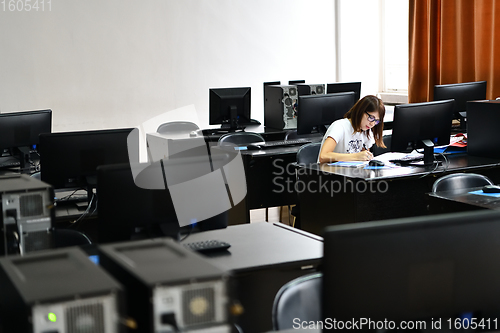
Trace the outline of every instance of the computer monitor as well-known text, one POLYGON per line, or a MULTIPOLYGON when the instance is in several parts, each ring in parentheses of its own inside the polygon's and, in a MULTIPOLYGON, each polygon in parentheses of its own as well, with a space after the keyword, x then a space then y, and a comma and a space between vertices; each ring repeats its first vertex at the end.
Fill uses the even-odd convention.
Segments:
POLYGON ((52 125, 52 110, 46 110, 28 111, 4 113, 0 114, 0 157, 6 148, 9 150, 9 154, 19 158, 21 169, 25 169, 30 157, 30 150, 34 149, 39 143, 39 135, 42 133, 51 133, 52 125))
POLYGON ((305 83, 305 80, 289 80, 288 83, 288 85, 295 85, 305 83))
POLYGON ((251 87, 243 87, 241 88, 213 88, 209 89, 209 125, 215 125, 220 124, 222 129, 227 129, 231 131, 242 129, 247 125, 252 124, 251 113, 251 87))
POLYGON ((355 103, 355 96, 354 92, 346 92, 342 93, 299 96, 298 101, 297 132, 298 135, 305 135, 313 133, 325 133, 328 126, 336 120, 343 118, 346 113, 352 108, 355 103))
POLYGON ((167 166, 169 162, 165 160, 164 164, 160 162, 153 163, 147 167, 139 168, 144 170, 137 177, 135 181, 132 174, 130 164, 126 163, 100 166, 97 169, 97 181, 99 230, 98 235, 100 243, 104 243, 144 238, 165 237, 176 239, 182 234, 192 232, 223 228, 227 227, 227 211, 213 217, 188 226, 180 227, 170 192, 167 186, 158 186, 163 188, 152 189, 140 188, 136 183, 142 184, 142 179, 151 179, 162 174, 162 164, 167 166))
POLYGON ((360 99, 361 87, 361 82, 338 82, 336 83, 331 83, 327 84, 327 93, 333 93, 346 92, 353 91, 355 94, 355 102, 356 102, 360 99))
POLYGON ((116 129, 53 133, 40 135, 40 146, 41 180, 51 185, 56 189, 79 189, 81 188, 89 190, 95 188, 97 180, 97 167, 101 165, 121 163, 125 163, 129 162, 127 143, 127 138, 132 129, 127 127, 126 129, 116 129))
POLYGON ((402 320, 413 326, 420 320, 426 322, 426 331, 420 325, 421 332, 438 329, 439 321, 444 331, 458 331, 462 328, 472 328, 472 322, 462 319, 471 316, 477 320, 476 325, 482 321, 484 326, 478 326, 479 331, 498 330, 500 310, 498 299, 500 295, 500 268, 498 264, 500 245, 497 238, 500 231, 500 213, 492 211, 469 212, 407 218, 327 227, 324 234, 323 285, 323 318, 337 319, 337 324, 363 320, 366 325, 356 327, 365 331, 375 331, 374 327, 383 330, 384 320, 388 328, 397 328, 402 320))
POLYGON ((455 99, 454 110, 453 108, 455 119, 462 119, 466 118, 466 104, 468 101, 479 100, 485 100, 486 98, 487 81, 477 81, 473 82, 469 82, 452 84, 434 85, 434 101, 440 100, 455 99))
POLYGON ((434 146, 447 145, 450 143, 451 128, 454 100, 444 100, 438 101, 397 105, 394 108, 394 114, 391 144, 391 150, 398 152, 408 152, 420 148, 424 148, 424 165, 433 164, 434 160, 433 152, 434 146))

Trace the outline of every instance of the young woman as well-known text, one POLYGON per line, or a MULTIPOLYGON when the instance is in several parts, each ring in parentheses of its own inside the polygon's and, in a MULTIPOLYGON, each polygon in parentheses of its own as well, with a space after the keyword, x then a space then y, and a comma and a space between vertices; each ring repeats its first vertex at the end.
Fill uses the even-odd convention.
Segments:
POLYGON ((382 100, 372 95, 367 95, 361 99, 345 114, 343 119, 338 120, 332 123, 328 129, 323 139, 318 160, 321 163, 325 163, 339 161, 367 161, 372 159, 373 155, 369 150, 374 143, 380 147, 385 148, 383 141, 383 121, 385 114, 385 107, 382 100))

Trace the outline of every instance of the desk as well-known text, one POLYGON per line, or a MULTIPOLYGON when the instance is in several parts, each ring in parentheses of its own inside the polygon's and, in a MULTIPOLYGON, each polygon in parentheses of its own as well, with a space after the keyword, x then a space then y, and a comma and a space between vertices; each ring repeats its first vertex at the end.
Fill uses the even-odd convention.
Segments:
POLYGON ((475 191, 480 191, 482 187, 477 188, 471 188, 448 191, 432 192, 428 194, 430 198, 430 207, 432 212, 443 213, 458 211, 462 211, 478 209, 489 209, 500 210, 500 196, 480 195, 469 193, 475 191))
POLYGON ((302 229, 317 234, 322 234, 324 227, 330 225, 386 219, 424 215, 429 214, 427 193, 431 191, 432 185, 436 179, 449 173, 464 172, 473 172, 482 174, 488 177, 495 183, 500 183, 500 159, 476 157, 463 154, 447 155, 448 163, 436 167, 406 167, 372 170, 357 168, 336 167, 327 165, 297 166, 298 180, 297 186, 299 199, 301 207, 300 216, 302 229), (300 187, 308 186, 304 191, 300 187))
POLYGON ((287 226, 280 223, 259 222, 232 226, 225 229, 208 231, 191 235, 183 242, 190 242, 214 239, 231 243, 228 253, 207 257, 210 262, 226 270, 231 271, 237 286, 236 297, 241 303, 245 311, 237 320, 244 332, 263 332, 272 330, 272 305, 276 294, 283 284, 295 278, 315 271, 322 260, 323 250, 322 238, 287 226))

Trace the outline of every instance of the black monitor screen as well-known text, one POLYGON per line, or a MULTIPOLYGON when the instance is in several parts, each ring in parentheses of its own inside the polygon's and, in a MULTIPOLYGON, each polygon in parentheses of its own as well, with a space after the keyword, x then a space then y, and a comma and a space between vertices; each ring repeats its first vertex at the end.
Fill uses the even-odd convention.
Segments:
POLYGON ((335 121, 344 117, 345 114, 352 108, 355 103, 353 92, 344 92, 346 93, 326 94, 299 96, 298 106, 297 127, 297 134, 301 135, 305 135, 317 132, 325 133, 326 127, 335 121))
POLYGON ((353 91, 355 94, 355 101, 357 101, 360 99, 361 87, 361 82, 338 82, 336 83, 331 83, 327 84, 327 93, 333 93, 346 92, 353 91))
POLYGON ((96 182, 96 170, 97 166, 108 164, 125 163, 129 162, 127 143, 128 136, 132 129, 118 129, 74 132, 64 132, 40 135, 40 146, 41 180, 50 184, 56 189, 71 188, 83 188, 94 187, 96 182))
POLYGON ((52 126, 52 110, 41 110, 39 111, 30 111, 6 113, 0 114, 0 147, 1 151, 8 148, 31 147, 39 143, 39 135, 42 133, 50 133, 52 126))
POLYGON ((236 129, 251 123, 251 87, 244 87, 242 88, 215 88, 209 89, 209 124, 214 125, 221 124, 223 128, 236 129))
POLYGON ((453 84, 435 85, 434 88, 434 100, 442 100, 453 99, 455 100, 454 111, 455 113, 462 112, 466 112, 466 105, 467 101, 480 100, 485 100, 486 98, 487 81, 477 81, 475 82, 470 82, 453 84))
POLYGON ((424 147, 424 140, 429 140, 435 145, 446 145, 450 143, 451 127, 453 112, 453 100, 446 100, 442 101, 438 101, 419 103, 396 105, 394 109, 393 130, 391 144, 391 150, 398 152, 407 152, 415 149, 424 147))
POLYGON ((365 331, 386 330, 381 327, 386 322, 388 328, 397 329, 401 321, 410 321, 412 325, 421 319, 427 327, 420 326, 420 332, 431 331, 440 327, 445 331, 460 331, 460 325, 471 325, 471 321, 456 321, 461 318, 476 318, 478 323, 482 319, 485 324, 480 331, 498 331, 500 286, 500 267, 497 262, 500 257, 500 245, 498 238, 500 231, 500 213, 491 211, 448 214, 335 226, 327 227, 324 234, 323 285, 323 317, 343 322, 364 319, 365 325, 359 328, 365 331))
POLYGON ((103 243, 128 240, 136 238, 166 237, 177 238, 181 233, 223 228, 227 227, 227 213, 225 212, 197 223, 196 226, 191 225, 180 227, 172 199, 168 187, 163 184, 155 189, 140 188, 135 183, 146 183, 162 174, 162 167, 168 167, 168 160, 163 163, 157 162, 143 168, 139 166, 142 170, 134 181, 129 163, 100 166, 97 170, 97 183, 99 222, 99 242, 103 243))

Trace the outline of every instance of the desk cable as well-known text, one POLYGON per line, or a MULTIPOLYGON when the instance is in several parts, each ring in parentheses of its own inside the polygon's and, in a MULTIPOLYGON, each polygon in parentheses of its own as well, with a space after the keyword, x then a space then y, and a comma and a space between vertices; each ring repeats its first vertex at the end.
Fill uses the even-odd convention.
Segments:
POLYGON ((94 215, 97 210, 97 204, 98 200, 97 195, 96 193, 92 193, 92 196, 90 201, 88 205, 86 210, 75 220, 71 222, 72 225, 76 225, 76 223, 77 223, 88 215, 90 216, 94 215), (93 211, 89 214, 91 208, 95 197, 96 201, 93 211))
MULTIPOLYGON (((439 160, 438 162, 436 158, 433 159, 436 161, 435 165, 433 169, 427 172, 418 178, 419 179, 423 178, 435 172, 439 166, 439 160)), ((442 153, 437 153, 443 157, 446 163, 444 169, 440 171, 445 173, 449 166, 449 161, 446 156, 442 153)))

